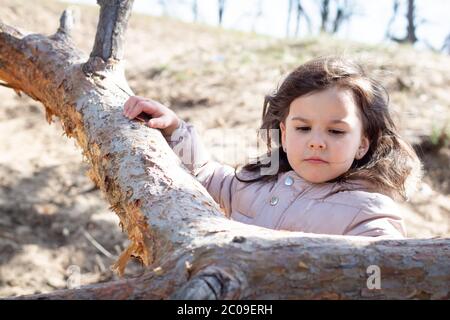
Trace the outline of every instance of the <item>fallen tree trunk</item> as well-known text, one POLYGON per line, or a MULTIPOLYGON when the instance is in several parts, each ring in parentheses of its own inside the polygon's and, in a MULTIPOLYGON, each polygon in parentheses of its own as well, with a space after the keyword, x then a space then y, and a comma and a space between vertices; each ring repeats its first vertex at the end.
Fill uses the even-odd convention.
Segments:
POLYGON ((141 260, 148 268, 148 272, 141 277, 44 294, 20 297, 27 299, 312 299, 422 298, 450 299, 450 239, 404 240, 377 240, 372 238, 317 235, 294 232, 275 231, 239 223, 226 219, 205 189, 188 173, 183 169, 178 158, 169 147, 159 131, 129 120, 122 115, 123 104, 131 92, 127 85, 120 60, 122 55, 122 38, 133 1, 110 1, 99 1, 101 7, 99 23, 94 48, 89 58, 75 48, 70 39, 70 14, 63 14, 58 32, 50 37, 35 34, 25 35, 13 28, 0 23, 0 77, 6 85, 43 103, 49 123, 54 115, 59 118, 67 136, 76 140, 91 168, 89 175, 101 190, 120 220, 132 243, 114 264, 119 273, 123 272, 128 259, 133 256, 141 260))

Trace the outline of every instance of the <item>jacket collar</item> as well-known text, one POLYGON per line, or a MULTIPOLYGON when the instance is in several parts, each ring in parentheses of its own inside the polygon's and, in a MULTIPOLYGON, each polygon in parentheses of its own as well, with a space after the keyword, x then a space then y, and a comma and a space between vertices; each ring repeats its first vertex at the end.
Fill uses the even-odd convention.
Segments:
POLYGON ((293 187, 300 192, 306 192, 309 198, 318 199, 322 198, 326 195, 334 190, 337 186, 337 184, 333 182, 315 183, 310 182, 306 180, 297 174, 294 170, 290 170, 281 174, 279 178, 279 183, 285 183, 286 179, 289 177, 293 179, 292 187, 293 187))

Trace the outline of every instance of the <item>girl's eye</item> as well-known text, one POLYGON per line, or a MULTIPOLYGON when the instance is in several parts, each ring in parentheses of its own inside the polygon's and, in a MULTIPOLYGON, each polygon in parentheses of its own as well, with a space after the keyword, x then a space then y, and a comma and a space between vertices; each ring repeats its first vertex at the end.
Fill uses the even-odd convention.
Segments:
MULTIPOLYGON (((341 135, 345 134, 345 131, 330 129, 329 132, 335 135, 341 135)), ((311 130, 311 127, 297 127, 296 130, 299 131, 303 132, 307 132, 311 130)))
POLYGON ((341 135, 345 133, 344 131, 336 130, 331 129, 331 130, 328 131, 331 132, 333 134, 341 135))

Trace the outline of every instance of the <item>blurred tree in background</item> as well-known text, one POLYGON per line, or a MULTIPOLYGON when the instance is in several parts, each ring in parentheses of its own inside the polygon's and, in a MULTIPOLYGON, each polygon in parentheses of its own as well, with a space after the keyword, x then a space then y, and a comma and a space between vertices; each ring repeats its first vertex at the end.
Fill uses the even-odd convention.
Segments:
MULTIPOLYGON (((149 2, 159 7, 162 15, 170 15, 178 18, 183 7, 192 16, 192 22, 204 22, 206 16, 214 16, 214 23, 221 27, 230 27, 229 19, 234 19, 236 24, 242 20, 250 21, 249 31, 257 32, 257 26, 260 21, 267 25, 272 25, 274 22, 280 24, 280 16, 277 17, 278 21, 272 18, 276 13, 269 10, 267 6, 269 3, 281 8, 287 7, 287 12, 281 20, 285 25, 284 37, 298 37, 302 35, 311 35, 323 33, 335 35, 341 32, 346 22, 352 28, 352 19, 356 16, 369 16, 375 14, 366 2, 354 0, 289 0, 285 1, 265 0, 258 0, 238 2, 232 2, 224 0, 211 1, 199 0, 153 0, 149 2), (236 12, 242 7, 242 13, 236 17, 236 12), (227 12, 227 17, 225 20, 225 12, 227 12)), ((392 14, 387 24, 384 39, 392 42, 415 45, 419 43, 429 49, 448 53, 449 42, 448 37, 440 43, 432 45, 429 38, 418 31, 423 24, 432 25, 437 21, 432 19, 428 20, 424 19, 423 9, 436 4, 429 2, 422 2, 415 0, 393 0, 391 4, 392 14)), ((383 23, 377 27, 383 35, 383 23)))

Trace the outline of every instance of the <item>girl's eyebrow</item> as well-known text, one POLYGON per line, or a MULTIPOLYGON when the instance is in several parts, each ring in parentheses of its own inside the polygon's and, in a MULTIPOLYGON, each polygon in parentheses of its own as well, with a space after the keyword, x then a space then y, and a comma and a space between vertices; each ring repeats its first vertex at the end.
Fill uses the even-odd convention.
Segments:
MULTIPOLYGON (((299 120, 307 123, 311 121, 309 120, 308 119, 297 116, 296 117, 292 117, 291 120, 299 120)), ((334 123, 340 123, 349 125, 348 124, 348 123, 342 120, 338 119, 334 120, 332 120, 329 122, 334 123)))

